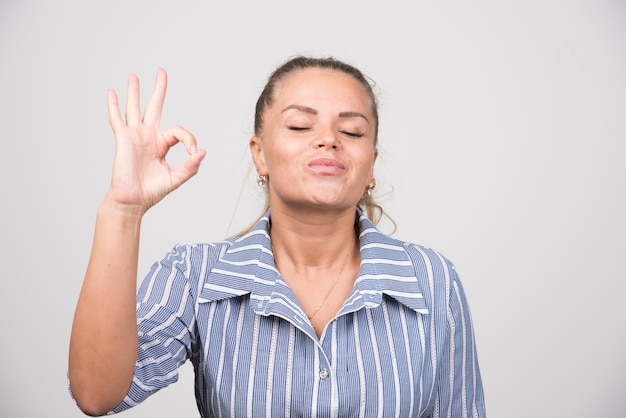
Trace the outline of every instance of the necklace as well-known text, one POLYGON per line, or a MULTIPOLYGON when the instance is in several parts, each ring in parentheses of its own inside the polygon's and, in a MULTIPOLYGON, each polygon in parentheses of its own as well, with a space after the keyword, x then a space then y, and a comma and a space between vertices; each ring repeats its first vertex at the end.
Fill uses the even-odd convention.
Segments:
MULTIPOLYGON (((355 234, 353 234, 351 244, 346 254, 339 271, 333 281, 332 285, 323 298, 316 307, 311 314, 307 314, 308 319, 310 320, 318 313, 325 303, 332 292, 335 288, 347 264, 355 244, 355 234)), ((275 264, 278 270, 280 270, 278 265, 277 254, 272 244, 272 250, 274 254, 274 258, 275 264)))

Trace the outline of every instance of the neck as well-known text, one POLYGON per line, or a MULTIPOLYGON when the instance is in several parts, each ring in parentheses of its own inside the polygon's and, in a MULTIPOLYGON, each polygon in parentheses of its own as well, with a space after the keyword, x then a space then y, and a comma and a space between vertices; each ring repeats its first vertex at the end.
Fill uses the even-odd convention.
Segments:
MULTIPOLYGON (((281 264, 290 263, 294 268, 329 267, 341 261, 345 252, 350 246, 355 236, 355 214, 356 208, 351 208, 347 210, 321 213, 317 211, 312 214, 299 211, 295 213, 272 208, 271 213, 271 227, 270 234, 274 250, 280 254, 281 264)), ((354 248, 358 253, 358 244, 354 248)))

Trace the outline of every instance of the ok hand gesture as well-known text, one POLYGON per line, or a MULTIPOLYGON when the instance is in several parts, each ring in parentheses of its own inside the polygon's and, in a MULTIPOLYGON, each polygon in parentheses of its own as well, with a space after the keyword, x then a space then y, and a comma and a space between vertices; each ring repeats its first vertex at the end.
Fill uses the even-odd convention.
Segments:
POLYGON ((134 75, 129 75, 125 121, 122 119, 117 94, 112 90, 108 91, 108 107, 109 121, 115 136, 116 146, 111 185, 107 197, 110 202, 136 210, 142 214, 168 194, 196 174, 207 151, 197 149, 196 139, 190 132, 178 125, 164 131, 160 131, 160 122, 167 85, 167 74, 163 69, 159 69, 152 94, 142 117, 140 108, 139 79, 134 75), (170 148, 180 142, 183 143, 189 157, 180 167, 170 167, 165 158, 170 148))

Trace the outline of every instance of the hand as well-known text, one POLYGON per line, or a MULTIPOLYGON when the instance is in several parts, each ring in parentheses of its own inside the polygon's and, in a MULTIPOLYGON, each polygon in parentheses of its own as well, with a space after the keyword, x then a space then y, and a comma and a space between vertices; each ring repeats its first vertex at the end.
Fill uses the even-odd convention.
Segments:
POLYGON ((153 91, 142 118, 140 107, 139 80, 135 75, 129 75, 126 108, 126 120, 122 120, 117 94, 112 90, 108 91, 108 109, 109 121, 115 136, 116 146, 111 185, 107 197, 110 202, 134 208, 143 213, 198 172, 200 164, 206 154, 205 150, 197 150, 196 139, 190 132, 179 126, 175 126, 165 131, 160 132, 160 120, 167 87, 167 75, 164 69, 159 69, 153 91), (189 156, 183 165, 175 168, 169 166, 165 158, 170 148, 179 143, 183 143, 189 156))

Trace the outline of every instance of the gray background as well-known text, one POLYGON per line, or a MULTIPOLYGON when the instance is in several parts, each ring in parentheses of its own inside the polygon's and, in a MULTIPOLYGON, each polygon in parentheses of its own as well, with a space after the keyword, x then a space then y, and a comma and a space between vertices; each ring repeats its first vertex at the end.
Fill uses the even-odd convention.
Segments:
MULTIPOLYGON (((140 264, 140 276, 176 242, 217 241, 247 224, 260 210, 261 198, 250 172, 247 142, 252 133, 253 105, 268 73, 292 54, 332 55, 355 64, 376 81, 381 101, 380 157, 376 171, 379 198, 399 226, 397 237, 436 248, 454 261, 461 275, 472 310, 490 417, 623 417, 626 409, 626 327, 624 323, 626 207, 626 2, 605 0, 368 2, 360 1, 274 1, 220 4, 206 1, 2 1, 0 6, 1 238, 2 290, 0 296, 1 338, 0 417, 80 417, 66 390, 67 349, 73 312, 90 250, 95 212, 107 188, 114 146, 106 115, 106 88, 113 87, 124 97, 127 73, 137 73, 149 92, 158 66, 166 68, 171 79, 162 128, 178 123, 190 129, 209 152, 198 176, 151 211, 145 219, 140 264)), ((191 367, 188 363, 182 370, 181 381, 123 416, 130 417, 196 416, 191 367)), ((175 151, 172 162, 181 161, 182 151, 175 151)))

